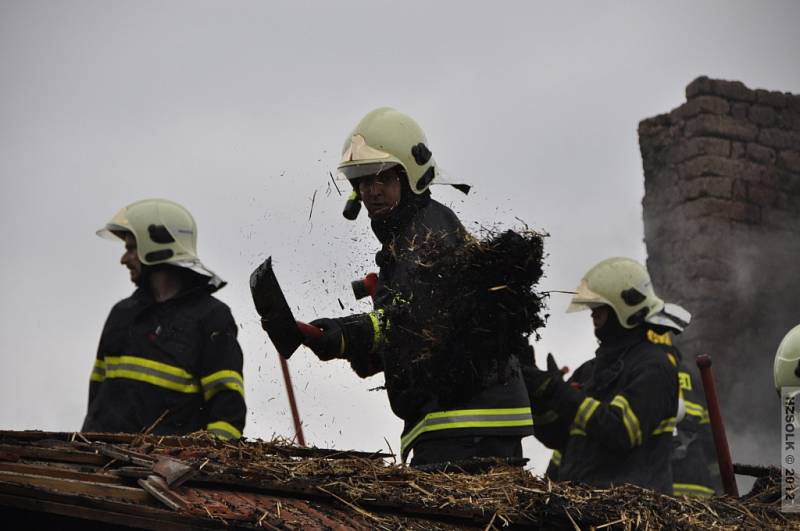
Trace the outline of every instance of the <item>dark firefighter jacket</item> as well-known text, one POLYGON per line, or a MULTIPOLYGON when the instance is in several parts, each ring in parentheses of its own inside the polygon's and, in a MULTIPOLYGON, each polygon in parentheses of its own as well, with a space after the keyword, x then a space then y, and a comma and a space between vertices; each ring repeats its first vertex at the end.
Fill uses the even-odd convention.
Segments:
POLYGON ((162 303, 156 303, 146 290, 139 289, 113 307, 105 324, 90 382, 88 411, 82 430, 97 432, 140 432, 148 428, 167 412, 152 430, 153 434, 185 434, 204 429, 221 439, 239 439, 245 424, 246 411, 242 373, 243 356, 236 338, 237 328, 228 306, 211 296, 206 287, 192 289, 162 303))
POLYGON ((702 390, 697 381, 684 362, 680 350, 674 347, 670 331, 660 330, 648 330, 648 340, 661 346, 663 350, 678 359, 678 381, 685 408, 685 416, 677 425, 673 440, 672 466, 674 494, 698 497, 707 497, 715 494, 711 472, 716 466, 709 416, 702 390))
POLYGON ((376 256, 376 262, 380 268, 377 293, 374 299, 375 311, 365 316, 353 316, 365 323, 365 339, 347 347, 346 354, 355 372, 363 378, 385 370, 388 395, 392 409, 405 422, 401 440, 401 454, 404 460, 415 444, 423 440, 470 436, 497 436, 522 437, 533 433, 530 404, 517 359, 511 356, 508 373, 501 383, 498 379, 483 390, 453 407, 443 408, 436 397, 426 390, 397 389, 389 383, 393 380, 391 372, 398 369, 393 360, 385 359, 385 349, 381 349, 386 327, 392 324, 384 322, 383 309, 397 301, 413 304, 414 296, 412 279, 416 262, 413 242, 432 232, 445 236, 445 244, 455 247, 462 244, 469 236, 455 214, 448 208, 424 194, 403 207, 396 217, 384 223, 373 221, 372 228, 383 246, 376 256))
POLYGON ((660 347, 648 341, 644 327, 639 327, 628 332, 612 344, 599 347, 596 357, 580 366, 567 382, 558 382, 558 392, 545 398, 530 397, 535 414, 535 436, 547 446, 557 450, 547 473, 561 480, 577 481, 603 487, 628 483, 672 494, 671 452, 678 405, 677 375, 674 363, 660 347))

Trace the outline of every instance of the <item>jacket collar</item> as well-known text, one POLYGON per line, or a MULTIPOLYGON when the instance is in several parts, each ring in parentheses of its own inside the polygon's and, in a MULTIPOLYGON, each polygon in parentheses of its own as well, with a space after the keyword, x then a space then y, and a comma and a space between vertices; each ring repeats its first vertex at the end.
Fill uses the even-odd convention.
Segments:
POLYGON ((608 341, 601 344, 595 352, 599 364, 604 365, 611 364, 618 360, 635 345, 646 340, 646 330, 641 326, 637 326, 636 328, 628 330, 616 337, 612 341, 608 341))
POLYGON ((405 196, 402 202, 398 206, 390 215, 383 219, 377 220, 375 219, 371 220, 371 226, 373 231, 380 242, 385 245, 390 242, 408 226, 419 211, 428 205, 431 200, 430 191, 415 196, 411 191, 404 192, 405 196))

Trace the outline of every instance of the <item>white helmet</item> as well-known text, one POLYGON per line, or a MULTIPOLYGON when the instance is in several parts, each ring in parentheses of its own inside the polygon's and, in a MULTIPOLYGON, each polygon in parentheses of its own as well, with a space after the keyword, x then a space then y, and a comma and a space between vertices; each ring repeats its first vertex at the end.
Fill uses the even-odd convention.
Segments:
POLYGON ((380 173, 394 166, 400 166, 405 172, 409 186, 413 193, 420 194, 426 191, 438 173, 437 167, 427 143, 426 136, 416 121, 409 116, 389 107, 382 107, 369 112, 358 124, 348 137, 343 147, 341 160, 338 166, 339 173, 350 181, 369 175, 380 173))
POLYGON ((613 309, 621 325, 626 328, 631 329, 645 322, 664 308, 664 302, 655 293, 647 270, 635 260, 621 257, 614 257, 599 262, 585 274, 566 312, 579 311, 602 305, 608 305, 613 309))
POLYGON ((647 318, 646 321, 651 324, 667 328, 674 333, 678 334, 682 333, 691 321, 692 314, 679 305, 671 303, 665 303, 663 309, 647 318))
POLYGON ((177 203, 163 199, 145 199, 131 204, 119 210, 105 226, 97 231, 97 235, 109 239, 124 238, 124 232, 132 233, 137 242, 137 256, 143 265, 170 264, 189 269, 210 279, 209 284, 219 289, 226 283, 201 263, 196 251, 197 230, 196 223, 190 212, 177 203))
POLYGON ((782 387, 800 387, 800 325, 797 325, 786 334, 780 343, 776 352, 774 362, 774 383, 776 390, 780 393, 782 387))

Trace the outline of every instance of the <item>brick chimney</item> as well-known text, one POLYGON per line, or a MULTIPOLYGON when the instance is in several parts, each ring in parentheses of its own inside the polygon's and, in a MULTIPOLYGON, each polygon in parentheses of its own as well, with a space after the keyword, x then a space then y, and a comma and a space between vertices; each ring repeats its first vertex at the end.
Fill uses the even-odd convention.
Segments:
POLYGON ((779 456, 779 401, 772 383, 772 359, 782 336, 800 321, 800 96, 779 92, 749 89, 740 82, 698 78, 686 86, 686 103, 668 113, 644 120, 639 125, 639 139, 645 177, 643 208, 647 262, 657 292, 668 301, 679 303, 693 313, 693 323, 677 341, 689 364, 694 367, 694 357, 702 352, 711 355, 735 461, 777 463, 779 456))

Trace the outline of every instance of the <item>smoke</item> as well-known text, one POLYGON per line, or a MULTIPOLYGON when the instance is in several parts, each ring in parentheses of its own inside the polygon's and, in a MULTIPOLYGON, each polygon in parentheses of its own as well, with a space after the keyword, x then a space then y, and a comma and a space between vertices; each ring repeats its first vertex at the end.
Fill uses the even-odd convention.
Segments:
POLYGON ((779 425, 780 401, 774 388, 772 370, 774 354, 783 335, 799 322, 795 308, 800 292, 800 280, 795 271, 791 257, 800 254, 800 243, 793 234, 785 232, 769 232, 759 226, 732 226, 729 236, 717 245, 724 245, 721 266, 722 277, 713 284, 715 291, 702 291, 701 296, 686 307, 695 314, 695 320, 678 343, 689 356, 707 352, 712 358, 715 380, 734 461, 759 464, 778 464, 780 450, 779 425))

